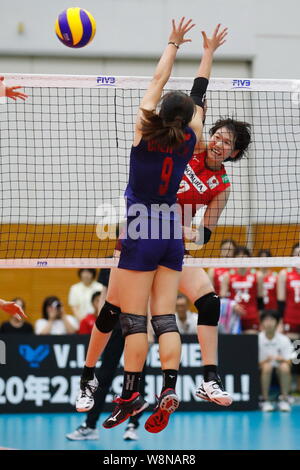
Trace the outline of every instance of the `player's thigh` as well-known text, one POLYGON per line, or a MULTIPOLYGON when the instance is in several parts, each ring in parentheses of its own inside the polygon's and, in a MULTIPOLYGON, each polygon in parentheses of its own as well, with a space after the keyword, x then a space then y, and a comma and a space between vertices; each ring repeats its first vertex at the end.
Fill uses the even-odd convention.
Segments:
POLYGON ((110 303, 114 305, 119 307, 120 305, 119 294, 118 287, 117 274, 118 268, 112 268, 110 273, 109 282, 107 290, 107 293, 106 300, 110 303))
POLYGON ((154 279, 151 293, 150 306, 152 316, 156 315, 169 314, 174 313, 175 311, 176 302, 178 290, 179 280, 181 272, 179 271, 173 270, 163 266, 159 266, 156 272, 154 279))
POLYGON ((209 293, 214 291, 213 287, 207 273, 202 268, 198 267, 183 267, 179 283, 179 290, 188 297, 190 301, 194 303, 198 299, 203 296, 209 293))
POLYGON ((147 310, 150 293, 156 271, 135 271, 126 269, 118 268, 116 274, 116 280, 118 292, 118 295, 121 311, 127 313, 145 315, 147 314, 147 310))

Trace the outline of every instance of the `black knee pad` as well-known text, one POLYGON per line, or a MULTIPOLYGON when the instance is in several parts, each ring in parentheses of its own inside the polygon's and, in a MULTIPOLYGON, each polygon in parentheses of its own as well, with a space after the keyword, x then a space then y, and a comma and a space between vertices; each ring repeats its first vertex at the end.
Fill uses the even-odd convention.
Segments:
POLYGON ((220 316, 220 297, 214 292, 205 295, 196 300, 194 304, 198 311, 198 325, 217 326, 220 316))
POLYGON ((170 332, 179 332, 176 320, 176 318, 175 314, 167 314, 165 315, 159 315, 153 316, 151 322, 153 329, 155 333, 158 338, 162 334, 170 332))
POLYGON ((103 333, 108 333, 112 331, 117 323, 119 319, 120 313, 120 308, 106 301, 101 310, 96 320, 95 324, 98 330, 103 333))
POLYGON ((120 321, 122 332, 122 334, 124 338, 129 335, 140 333, 144 333, 147 334, 147 316, 125 313, 121 312, 120 317, 120 321))

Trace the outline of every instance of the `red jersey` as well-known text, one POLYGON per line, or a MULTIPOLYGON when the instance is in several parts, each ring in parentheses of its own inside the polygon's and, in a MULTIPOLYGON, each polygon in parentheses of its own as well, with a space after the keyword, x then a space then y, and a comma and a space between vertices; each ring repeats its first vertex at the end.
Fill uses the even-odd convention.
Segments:
POLYGON ((229 298, 236 301, 238 303, 245 309, 247 313, 241 319, 248 320, 255 320, 259 321, 259 316, 257 302, 257 297, 258 293, 257 288, 257 276, 254 270, 247 270, 246 275, 240 275, 237 271, 235 272, 230 271, 229 282, 229 291, 230 293, 229 298))
POLYGON ((225 273, 226 273, 230 270, 227 268, 214 268, 213 275, 213 281, 214 289, 217 295, 220 295, 221 285, 221 283, 225 273))
POLYGON ((300 324, 300 273, 294 268, 290 269, 287 269, 286 284, 286 305, 284 313, 284 322, 289 323, 296 324, 300 324))
POLYGON ((278 309, 277 300, 277 284, 278 274, 275 272, 268 272, 263 278, 263 292, 264 310, 276 310, 278 309))
POLYGON ((96 318, 95 314, 88 314, 81 320, 79 329, 78 333, 81 334, 91 334, 96 318))
POLYGON ((192 158, 187 165, 177 193, 177 201, 181 206, 184 217, 183 225, 190 226, 192 219, 200 207, 208 205, 214 197, 222 192, 227 188, 231 186, 224 166, 222 165, 221 170, 211 170, 205 165, 206 151, 198 154, 194 154, 192 158))

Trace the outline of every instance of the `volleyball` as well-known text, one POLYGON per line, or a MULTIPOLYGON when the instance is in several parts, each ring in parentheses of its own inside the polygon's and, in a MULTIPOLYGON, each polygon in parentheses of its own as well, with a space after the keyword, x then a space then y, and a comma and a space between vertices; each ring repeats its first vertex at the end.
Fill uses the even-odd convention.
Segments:
POLYGON ((77 7, 69 8, 63 11, 58 17, 55 24, 55 31, 58 38, 64 45, 73 48, 80 48, 85 46, 93 40, 96 30, 96 23, 94 17, 87 10, 77 7))

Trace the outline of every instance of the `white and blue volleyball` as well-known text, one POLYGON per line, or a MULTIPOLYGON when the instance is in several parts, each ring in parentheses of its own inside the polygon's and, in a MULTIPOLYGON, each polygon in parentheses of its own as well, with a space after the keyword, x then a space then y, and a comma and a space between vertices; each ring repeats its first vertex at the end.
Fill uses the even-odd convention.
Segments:
POLYGON ((56 34, 60 41, 65 45, 72 48, 80 48, 85 46, 93 40, 96 30, 96 23, 94 18, 88 11, 77 7, 69 8, 62 12, 56 20, 55 29, 56 34))

